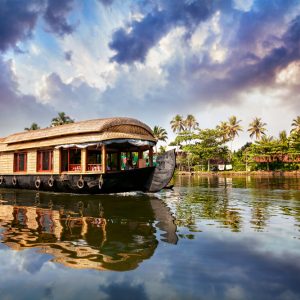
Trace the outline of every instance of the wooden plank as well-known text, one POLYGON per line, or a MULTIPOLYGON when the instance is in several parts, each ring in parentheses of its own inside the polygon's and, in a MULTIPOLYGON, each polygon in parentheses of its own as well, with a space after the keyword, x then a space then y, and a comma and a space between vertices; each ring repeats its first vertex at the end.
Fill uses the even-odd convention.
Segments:
POLYGON ((83 173, 87 172, 86 171, 87 162, 86 164, 87 157, 87 149, 85 148, 86 149, 81 149, 81 172, 83 173))
POLYGON ((35 150, 29 150, 31 151, 27 151, 27 173, 33 174, 37 172, 37 151, 35 150))
POLYGON ((60 150, 58 149, 54 149, 53 154, 53 172, 57 174, 60 173, 60 150))
POLYGON ((14 156, 12 152, 10 153, 1 153, 0 158, 0 173, 3 174, 12 174, 13 172, 13 170, 14 156))

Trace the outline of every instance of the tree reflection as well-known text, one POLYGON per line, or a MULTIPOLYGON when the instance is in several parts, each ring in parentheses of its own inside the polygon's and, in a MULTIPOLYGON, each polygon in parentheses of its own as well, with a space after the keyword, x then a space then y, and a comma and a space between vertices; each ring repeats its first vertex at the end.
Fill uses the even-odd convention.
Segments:
POLYGON ((190 190, 184 195, 182 200, 177 202, 176 209, 176 222, 178 226, 186 226, 191 232, 195 231, 199 231, 195 220, 212 220, 220 223, 224 226, 229 228, 233 231, 240 231, 241 227, 241 216, 239 212, 236 208, 230 206, 228 192, 232 183, 231 178, 206 177, 208 178, 196 178, 194 182, 201 181, 202 184, 207 184, 209 188, 216 188, 218 189, 196 190, 190 190))
POLYGON ((233 231, 240 231, 248 220, 251 227, 257 231, 264 231, 273 215, 275 207, 279 206, 286 215, 293 216, 299 222, 299 208, 300 190, 299 178, 277 176, 277 174, 269 176, 243 176, 231 177, 212 175, 214 176, 193 176, 175 181, 175 185, 180 186, 178 200, 175 207, 176 215, 176 221, 179 226, 188 228, 191 232, 200 231, 204 219, 205 220, 219 223, 225 227, 229 228, 233 231), (288 200, 286 205, 279 205, 278 200, 288 200), (186 188, 186 182, 189 188, 186 188), (290 204, 293 199, 293 205, 290 204))

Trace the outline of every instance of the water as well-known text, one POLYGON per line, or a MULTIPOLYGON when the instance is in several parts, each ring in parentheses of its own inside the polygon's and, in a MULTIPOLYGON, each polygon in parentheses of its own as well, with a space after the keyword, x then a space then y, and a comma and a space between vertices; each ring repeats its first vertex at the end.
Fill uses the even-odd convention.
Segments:
POLYGON ((120 195, 90 196, 67 195, 24 191, 0 190, 0 299, 288 299, 300 299, 300 178, 259 178, 177 177, 174 190, 166 190, 153 195, 130 193, 120 195))

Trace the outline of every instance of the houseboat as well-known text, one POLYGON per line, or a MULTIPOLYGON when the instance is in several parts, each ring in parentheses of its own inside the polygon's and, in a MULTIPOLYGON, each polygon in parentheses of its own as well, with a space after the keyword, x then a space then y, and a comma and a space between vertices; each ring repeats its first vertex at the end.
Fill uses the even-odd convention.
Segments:
POLYGON ((172 150, 156 158, 156 164, 153 163, 153 148, 157 142, 150 127, 136 119, 119 117, 112 118, 89 120, 42 129, 13 134, 5 138, 0 139, 0 188, 12 188, 31 189, 43 191, 95 194, 125 192, 133 191, 156 192, 167 186, 173 175, 175 168, 175 154, 172 150))

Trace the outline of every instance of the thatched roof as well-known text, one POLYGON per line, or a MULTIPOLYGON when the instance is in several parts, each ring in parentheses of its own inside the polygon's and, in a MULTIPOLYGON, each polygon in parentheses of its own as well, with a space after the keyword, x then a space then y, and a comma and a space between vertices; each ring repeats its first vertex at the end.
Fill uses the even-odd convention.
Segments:
POLYGON ((113 118, 97 119, 77 122, 44 129, 35 130, 18 133, 10 135, 1 141, 0 139, 0 151, 11 151, 13 150, 49 146, 77 142, 82 142, 100 141, 112 139, 131 138, 152 141, 156 141, 153 135, 151 128, 145 124, 133 118, 117 117, 119 118, 113 118))

